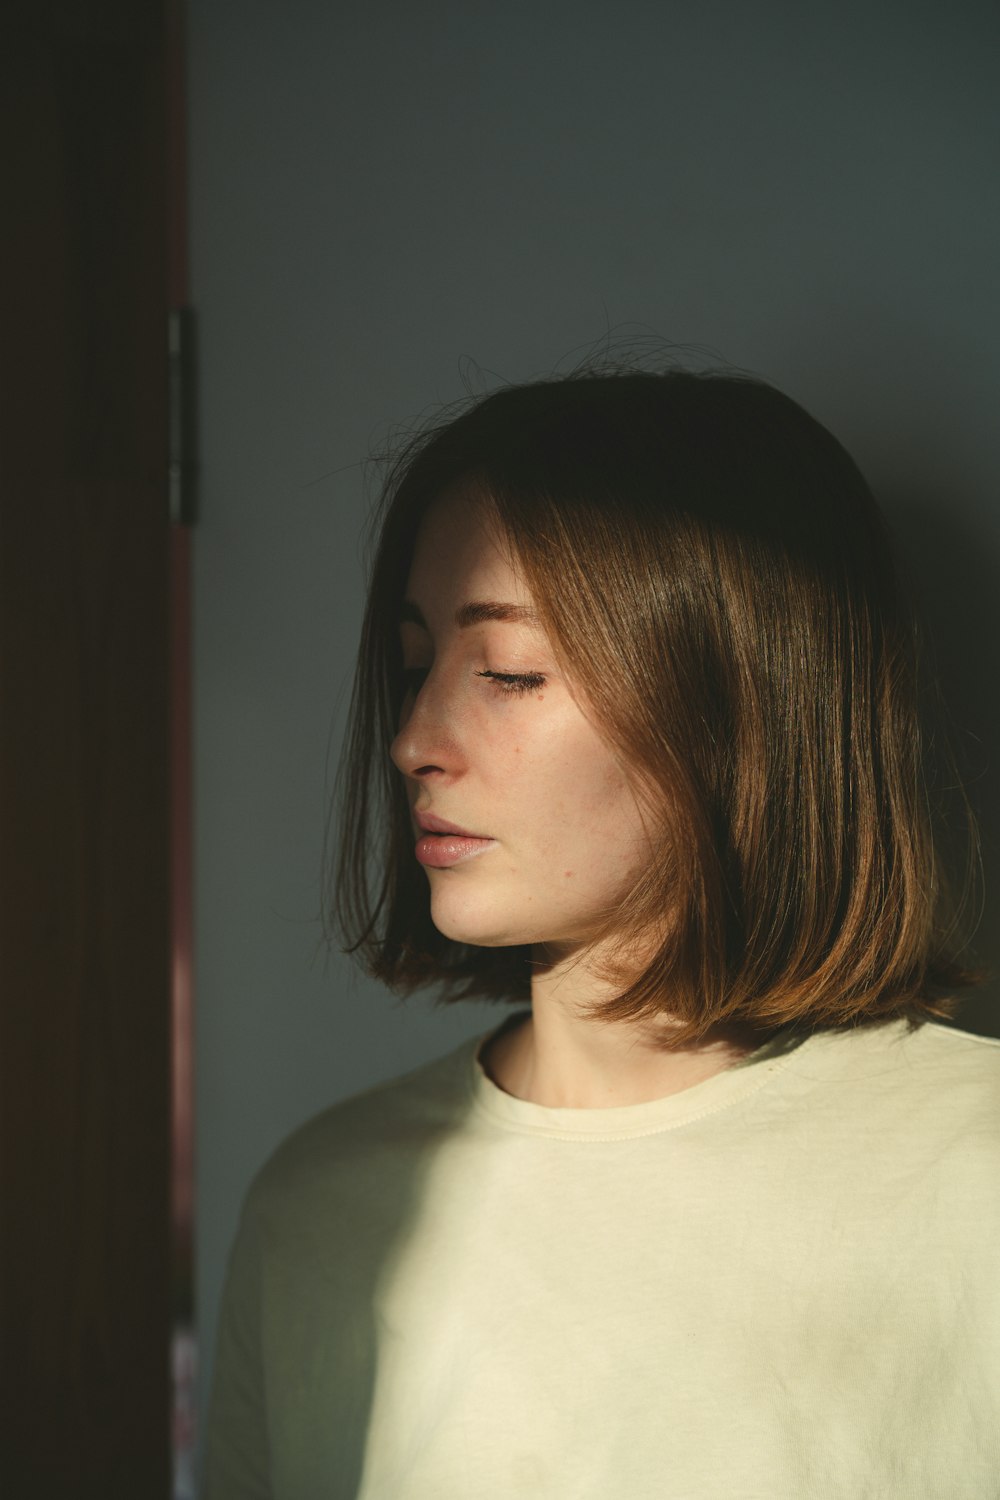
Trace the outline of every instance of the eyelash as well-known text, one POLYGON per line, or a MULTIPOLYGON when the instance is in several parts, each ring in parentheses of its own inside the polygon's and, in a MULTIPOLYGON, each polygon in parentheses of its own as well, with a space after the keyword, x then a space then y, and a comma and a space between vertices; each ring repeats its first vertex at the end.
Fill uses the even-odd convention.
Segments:
MULTIPOLYGON (((506 673, 484 670, 474 674, 492 682, 501 696, 518 696, 541 688, 545 683, 545 677, 538 673, 506 673)), ((402 676, 406 690, 416 695, 419 691, 427 674, 428 668, 410 668, 403 671, 402 676)))
POLYGON ((536 673, 515 674, 486 671, 477 672, 476 675, 493 681, 503 696, 521 695, 544 686, 545 680, 543 675, 536 673))

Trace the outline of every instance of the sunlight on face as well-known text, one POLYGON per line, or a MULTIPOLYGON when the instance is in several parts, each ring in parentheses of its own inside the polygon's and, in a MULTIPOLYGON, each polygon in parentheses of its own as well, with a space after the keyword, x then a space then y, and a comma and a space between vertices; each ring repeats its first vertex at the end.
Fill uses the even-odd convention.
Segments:
POLYGON ((447 938, 478 945, 546 944, 569 953, 589 939, 596 918, 613 905, 652 850, 642 817, 620 761, 582 710, 557 665, 546 634, 532 618, 532 598, 485 506, 466 492, 449 492, 430 508, 420 528, 406 591, 401 634, 408 689, 391 755, 405 779, 415 820, 416 849, 430 879, 432 921, 447 938))

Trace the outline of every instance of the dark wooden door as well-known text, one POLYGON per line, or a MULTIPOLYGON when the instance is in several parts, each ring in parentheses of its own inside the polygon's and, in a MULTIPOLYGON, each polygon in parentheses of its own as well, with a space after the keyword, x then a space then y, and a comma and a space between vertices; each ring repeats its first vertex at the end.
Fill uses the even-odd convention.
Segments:
POLYGON ((0 1184, 2 1192, 0 1482, 11 1496, 166 1498, 169 1491, 170 1148, 168 582, 166 318, 168 313, 164 5, 146 0, 37 1, 8 8, 2 31, 3 205, 0 437, 0 1184))

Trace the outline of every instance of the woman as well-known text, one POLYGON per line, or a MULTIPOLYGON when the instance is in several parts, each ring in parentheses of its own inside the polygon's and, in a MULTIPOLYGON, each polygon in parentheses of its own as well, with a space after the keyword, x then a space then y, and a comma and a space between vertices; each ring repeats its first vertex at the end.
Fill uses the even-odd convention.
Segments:
POLYGON ((964 970, 931 811, 938 791, 918 734, 912 627, 900 602, 882 523, 864 480, 837 441, 786 397, 751 379, 672 372, 588 375, 499 391, 412 443, 390 476, 361 649, 346 778, 338 898, 348 942, 390 986, 528 1002, 488 1036, 421 1071, 333 1108, 282 1146, 251 1189, 233 1258, 221 1326, 205 1497, 605 1500, 1000 1495, 1000 1309, 994 1233, 1000 1225, 1000 1045, 944 1026, 964 970))

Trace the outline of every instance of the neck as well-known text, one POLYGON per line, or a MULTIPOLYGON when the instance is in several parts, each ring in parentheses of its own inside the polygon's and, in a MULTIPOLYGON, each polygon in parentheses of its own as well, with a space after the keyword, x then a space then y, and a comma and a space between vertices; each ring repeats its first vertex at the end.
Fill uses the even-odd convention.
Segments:
POLYGON ((691 1087, 730 1067, 762 1043, 763 1038, 748 1028, 721 1029, 684 1049, 669 1046, 669 1015, 659 1025, 603 1021, 587 1014, 589 1008, 614 992, 585 965, 579 954, 554 955, 549 951, 533 951, 532 1013, 523 1023, 496 1036, 483 1060, 491 1077, 507 1094, 549 1107, 604 1108, 647 1102, 691 1087))

